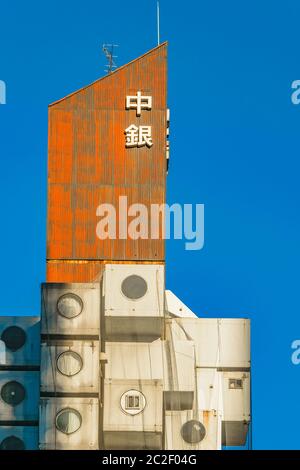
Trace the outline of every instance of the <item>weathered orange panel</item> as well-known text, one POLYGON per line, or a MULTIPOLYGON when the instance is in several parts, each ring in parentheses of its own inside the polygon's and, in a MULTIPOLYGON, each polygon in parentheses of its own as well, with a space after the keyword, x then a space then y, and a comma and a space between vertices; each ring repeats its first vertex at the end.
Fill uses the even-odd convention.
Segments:
MULTIPOLYGON (((47 266, 47 282, 68 283, 97 282, 100 280, 106 263, 110 263, 110 261, 64 261, 48 261, 47 266)), ((147 261, 147 264, 151 263, 156 264, 155 262, 147 261)), ((124 263, 130 263, 130 261, 124 261, 124 263)), ((161 265, 162 263, 156 263, 161 265)))
POLYGON ((75 283, 96 282, 100 281, 103 272, 104 266, 103 262, 99 261, 85 261, 73 262, 73 263, 61 261, 54 262, 48 261, 47 264, 47 269, 46 276, 47 282, 68 283, 75 283))
MULTIPOLYGON (((164 43, 136 60, 118 69, 111 74, 49 106, 48 208, 47 251, 47 260, 137 260, 163 261, 165 257, 164 240, 99 240, 96 235, 96 226, 99 219, 96 215, 96 209, 100 203, 110 203, 117 206, 119 195, 128 196, 128 204, 141 203, 149 207, 152 202, 161 204, 165 201, 166 156, 167 43, 164 43), (152 126, 153 147, 126 148, 124 131, 131 124, 152 126), (143 110, 141 116, 137 118, 135 109, 125 110, 126 95, 136 95, 137 91, 141 91, 143 95, 152 95, 152 110, 143 110)), ((88 282, 101 271, 101 263, 68 265, 49 263, 48 268, 47 281, 52 282, 59 282, 57 276, 64 282, 88 282), (64 272, 66 277, 62 279, 64 272)))

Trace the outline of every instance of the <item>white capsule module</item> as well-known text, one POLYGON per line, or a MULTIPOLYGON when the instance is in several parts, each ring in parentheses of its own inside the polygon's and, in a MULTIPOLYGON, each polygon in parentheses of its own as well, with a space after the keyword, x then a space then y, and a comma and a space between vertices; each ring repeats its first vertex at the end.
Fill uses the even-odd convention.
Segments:
POLYGON ((9 450, 13 451, 18 450, 38 450, 38 426, 0 426, 0 450, 9 450))
POLYGON ((126 264, 109 264, 105 266, 103 278, 102 288, 105 317, 105 333, 107 341, 140 341, 149 342, 154 340, 161 336, 163 332, 164 304, 164 265, 126 264))
POLYGON ((0 340, 3 348, 0 361, 0 365, 11 366, 35 366, 39 367, 40 363, 40 350, 39 346, 40 332, 40 317, 24 316, 0 316, 0 340))
POLYGON ((45 393, 47 392, 88 393, 97 394, 99 390, 99 342, 91 340, 84 341, 63 339, 65 340, 51 340, 42 342, 41 347, 41 359, 43 366, 41 370, 41 392, 45 393))
POLYGON ((98 440, 98 400, 91 398, 75 398, 65 397, 63 398, 42 398, 40 402, 40 419, 39 436, 40 450, 54 449, 59 450, 97 450, 99 447, 98 440))
POLYGON ((39 384, 39 372, 31 371, 6 371, 0 370, 0 411, 1 421, 38 421, 39 384))
POLYGON ((72 335, 81 336, 85 335, 99 336, 100 320, 100 283, 90 284, 73 284, 47 283, 42 285, 42 324, 41 331, 43 338, 52 335, 72 335))

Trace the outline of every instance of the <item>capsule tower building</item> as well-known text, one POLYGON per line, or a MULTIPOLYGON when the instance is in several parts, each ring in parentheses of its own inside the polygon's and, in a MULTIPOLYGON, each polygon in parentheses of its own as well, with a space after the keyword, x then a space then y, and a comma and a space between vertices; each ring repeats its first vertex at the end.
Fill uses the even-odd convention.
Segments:
POLYGON ((167 167, 169 156, 169 114, 167 106, 167 43, 163 43, 142 56, 91 84, 52 104, 49 108, 47 253, 47 278, 41 289, 41 317, 0 317, 0 331, 2 350, 0 364, 0 448, 76 450, 121 449, 216 450, 226 446, 240 446, 246 443, 250 420, 250 358, 249 321, 245 319, 200 318, 179 300, 174 293, 165 289, 165 246, 161 227, 156 227, 156 237, 128 237, 128 208, 135 212, 135 204, 142 204, 147 210, 149 227, 151 227, 151 204, 165 205, 167 167), (115 223, 108 238, 99 237, 99 223, 115 211, 115 223))

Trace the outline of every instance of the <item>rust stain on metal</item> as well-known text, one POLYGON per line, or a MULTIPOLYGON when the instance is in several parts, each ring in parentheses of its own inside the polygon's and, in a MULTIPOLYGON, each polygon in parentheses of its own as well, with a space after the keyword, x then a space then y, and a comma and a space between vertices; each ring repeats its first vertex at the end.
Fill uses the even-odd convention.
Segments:
MULTIPOLYGON (((53 282, 76 283, 96 282, 100 281, 103 272, 106 264, 110 263, 123 264, 136 264, 136 261, 125 261, 107 260, 101 261, 79 260, 48 260, 47 265, 47 273, 46 271, 47 282, 53 282)), ((137 264, 165 264, 148 261, 144 261, 137 264)))
POLYGON ((203 413, 203 423, 206 429, 208 427, 210 419, 211 413, 211 411, 204 410, 203 413))
POLYGON ((47 270, 46 274, 47 282, 53 282, 76 283, 95 282, 100 281, 104 268, 104 264, 100 261, 96 262, 88 262, 84 263, 80 262, 69 263, 63 262, 47 262, 47 270))
POLYGON ((128 261, 132 260, 165 261, 164 239, 152 240, 99 240, 96 235, 96 226, 99 219, 96 215, 96 208, 103 203, 109 203, 118 208, 119 196, 127 196, 129 205, 133 203, 141 203, 150 208, 151 203, 165 204, 166 155, 165 150, 166 116, 167 44, 164 43, 136 60, 118 69, 113 73, 49 106, 48 210, 47 245, 47 260, 77 260, 74 266, 65 263, 47 264, 47 281, 83 282, 90 280, 101 273, 102 266, 101 261, 108 260, 128 261), (125 129, 131 124, 152 126, 153 147, 125 148, 125 129), (136 110, 125 110, 125 100, 127 95, 135 95, 138 90, 153 97, 152 111, 145 110, 140 117, 136 117, 136 110), (78 260, 96 261, 80 265, 78 260))

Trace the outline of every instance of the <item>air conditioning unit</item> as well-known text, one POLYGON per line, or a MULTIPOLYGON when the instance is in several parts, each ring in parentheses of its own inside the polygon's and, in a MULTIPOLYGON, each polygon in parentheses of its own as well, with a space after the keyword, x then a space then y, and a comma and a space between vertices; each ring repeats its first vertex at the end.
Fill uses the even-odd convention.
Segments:
POLYGON ((219 447, 221 432, 221 421, 217 414, 213 411, 165 411, 165 450, 217 450, 219 447))
POLYGON ((149 342, 161 336, 163 329, 164 307, 164 266, 157 264, 109 264, 105 266, 103 281, 103 299, 105 315, 105 327, 106 339, 109 341, 140 341, 149 342))
POLYGON ((103 431, 104 445, 105 449, 162 449, 163 416, 163 382, 160 380, 129 380, 105 379, 104 390, 104 414, 103 431))
POLYGON ((40 450, 54 449, 59 450, 96 450, 99 448, 98 443, 98 400, 93 398, 43 398, 40 402, 40 419, 39 434, 40 450))
POLYGON ((15 367, 18 366, 39 366, 40 362, 40 350, 39 346, 40 330, 40 317, 12 316, 0 316, 0 339, 4 347, 4 351, 0 363, 8 368, 11 366, 15 367))
POLYGON ((86 393, 98 395, 99 373, 99 341, 59 340, 44 341, 41 343, 41 362, 43 366, 41 369, 41 394, 58 393, 62 392, 66 393, 86 393))
POLYGON ((94 336, 96 340, 99 336, 100 320, 100 283, 90 284, 77 283, 73 284, 48 283, 42 285, 42 325, 41 329, 42 337, 45 338, 50 335, 68 335, 81 337, 87 335, 94 336))
POLYGON ((240 372, 235 371, 231 372, 223 372, 223 408, 224 406, 222 429, 222 444, 228 446, 240 446, 245 445, 247 436, 250 419, 250 374, 247 372, 240 372))
POLYGON ((38 426, 0 426, 0 450, 38 450, 38 426))
POLYGON ((246 319, 228 319, 178 318, 171 320, 178 323, 189 337, 195 342, 196 348, 196 361, 197 367, 239 368, 238 369, 250 368, 250 321, 246 319))
POLYGON ((39 372, 9 371, 0 371, 0 411, 1 421, 38 421, 39 386, 39 372))

